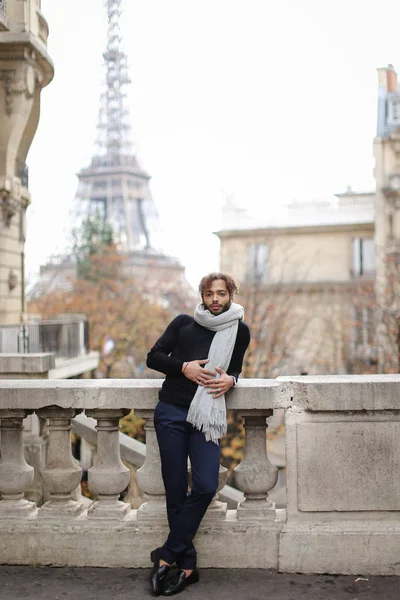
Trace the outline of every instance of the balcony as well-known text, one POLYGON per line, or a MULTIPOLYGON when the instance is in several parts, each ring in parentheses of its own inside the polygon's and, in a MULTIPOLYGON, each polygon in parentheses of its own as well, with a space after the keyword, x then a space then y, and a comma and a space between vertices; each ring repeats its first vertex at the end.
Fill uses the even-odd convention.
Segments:
MULTIPOLYGON (((201 567, 273 569, 289 573, 309 573, 399 575, 398 549, 400 541, 400 488, 397 483, 400 466, 400 375, 361 375, 282 378, 274 380, 241 380, 229 395, 227 406, 244 417, 246 446, 243 461, 235 468, 235 482, 245 499, 231 509, 216 496, 211 504, 196 537, 201 567), (268 457, 266 439, 268 420, 277 409, 285 411, 286 445, 286 509, 277 509, 268 496, 277 482, 277 470, 268 457)), ((167 532, 165 501, 153 416, 160 380, 6 380, 0 381, 0 494, 0 564, 144 568, 150 566, 149 552, 163 541, 167 532), (146 423, 146 457, 135 475, 146 500, 136 509, 118 498, 129 482, 130 470, 121 462, 119 420, 133 409, 146 423), (44 427, 41 435, 46 441, 46 460, 40 474, 48 491, 48 500, 39 506, 23 497, 35 474, 24 458, 22 423, 32 412, 41 417, 44 427), (75 497, 81 478, 81 466, 72 458, 70 430, 76 416, 84 414, 96 421, 97 437, 93 463, 88 472, 88 486, 96 499, 88 506, 75 497)), ((225 485, 226 473, 221 469, 219 490, 225 485)))
POLYGON ((5 30, 6 32, 9 28, 9 25, 7 15, 7 0, 0 0, 0 32, 5 30))
POLYGON ((37 33, 38 37, 47 48, 47 44, 49 32, 49 27, 47 21, 44 16, 39 9, 36 11, 37 19, 37 33))
POLYGON ((53 353, 55 357, 55 368, 50 371, 49 377, 54 379, 72 377, 96 368, 98 364, 98 353, 89 351, 89 328, 87 319, 83 316, 63 316, 57 319, 36 321, 24 324, 14 324, 0 325, 0 358, 5 355, 12 357, 19 355, 35 355, 43 353, 53 353))

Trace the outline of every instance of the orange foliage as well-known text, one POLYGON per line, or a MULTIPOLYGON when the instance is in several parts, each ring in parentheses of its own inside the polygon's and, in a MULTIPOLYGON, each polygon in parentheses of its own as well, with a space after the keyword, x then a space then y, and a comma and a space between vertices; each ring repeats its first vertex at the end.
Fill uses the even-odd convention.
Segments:
MULTIPOLYGON (((160 304, 160 289, 150 289, 148 282, 140 281, 127 276, 126 259, 118 253, 113 245, 102 247, 98 253, 92 257, 92 267, 94 276, 86 280, 75 280, 71 291, 57 291, 40 297, 29 302, 28 311, 32 313, 38 313, 44 318, 53 318, 63 313, 82 313, 87 316, 89 324, 90 349, 100 352, 100 363, 97 376, 110 377, 144 377, 146 354, 171 319, 171 312, 160 304), (113 349, 106 352, 104 347, 105 341, 110 339, 114 342, 113 349)), ((154 377, 153 371, 149 376, 154 377)))

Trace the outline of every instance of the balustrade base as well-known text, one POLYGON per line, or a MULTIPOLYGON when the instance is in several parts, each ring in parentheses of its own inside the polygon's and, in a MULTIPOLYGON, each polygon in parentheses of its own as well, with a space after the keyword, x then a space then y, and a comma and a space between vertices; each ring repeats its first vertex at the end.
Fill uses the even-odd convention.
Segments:
POLYGON ((237 512, 237 518, 240 520, 256 520, 260 519, 265 520, 275 520, 276 514, 275 503, 267 499, 261 500, 253 500, 248 498, 243 502, 239 505, 237 512))
POLYGON ((141 521, 152 520, 156 519, 162 523, 166 522, 167 518, 166 505, 165 496, 161 496, 160 498, 155 497, 143 503, 142 504, 137 511, 137 520, 141 521))
MULTIPOLYGON (((135 510, 131 510, 125 521, 90 519, 84 513, 80 518, 68 520, 62 519, 57 522, 53 519, 37 518, 15 521, 0 521, 0 564, 28 564, 82 567, 151 568, 150 552, 165 541, 169 530, 167 522, 140 520, 136 520, 135 510)), ((200 567, 278 569, 278 541, 283 522, 255 523, 243 525, 236 518, 236 511, 228 511, 227 518, 209 523, 203 521, 195 539, 200 567)))
POLYGON ((22 498, 17 500, 6 500, 4 499, 0 501, 0 519, 16 518, 18 519, 32 516, 37 510, 35 503, 22 498))
POLYGON ((223 520, 226 518, 227 510, 227 504, 219 501, 214 501, 209 507, 204 516, 202 522, 203 523, 213 522, 217 520, 223 520))
POLYGON ((88 510, 88 518, 91 519, 114 520, 123 520, 131 512, 131 508, 130 504, 115 499, 111 500, 103 500, 94 502, 88 510))
POLYGON ((64 500, 60 501, 50 500, 40 507, 38 513, 38 518, 54 519, 59 520, 79 517, 85 511, 85 507, 83 503, 70 500, 64 500))
MULTIPOLYGON (((227 519, 210 523, 202 522, 195 540, 200 567, 231 568, 253 568, 274 569, 284 572, 345 574, 364 573, 371 575, 400 575, 398 552, 400 545, 400 523, 395 515, 387 515, 390 520, 379 522, 366 519, 362 522, 344 521, 321 524, 306 522, 283 522, 285 511, 277 510, 277 520, 268 522, 259 520, 244 522, 237 519, 235 510, 227 510, 227 519)), ((157 521, 137 521, 133 509, 126 520, 122 522, 88 519, 84 514, 78 519, 67 521, 32 517, 25 519, 0 519, 0 564, 30 564, 78 567, 150 568, 150 551, 162 544, 168 534, 168 526, 157 521)))

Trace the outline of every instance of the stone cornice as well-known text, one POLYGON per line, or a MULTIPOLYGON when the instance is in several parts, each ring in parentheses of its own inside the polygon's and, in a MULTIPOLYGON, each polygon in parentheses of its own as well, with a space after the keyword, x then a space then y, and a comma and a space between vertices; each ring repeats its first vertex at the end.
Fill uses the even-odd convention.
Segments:
POLYGON ((21 33, 5 32, 0 32, 0 48, 1 46, 0 60, 14 60, 16 57, 21 58, 25 56, 24 50, 27 48, 35 53, 35 57, 42 74, 41 86, 44 87, 50 83, 54 75, 54 64, 42 42, 40 42, 36 36, 28 32, 21 33))
POLYGON ((268 236, 293 235, 324 233, 338 232, 359 231, 366 230, 371 233, 374 231, 375 225, 373 221, 362 223, 312 225, 307 226, 301 225, 296 225, 284 227, 265 227, 245 229, 236 229, 222 230, 213 232, 218 238, 233 238, 257 236, 268 236))

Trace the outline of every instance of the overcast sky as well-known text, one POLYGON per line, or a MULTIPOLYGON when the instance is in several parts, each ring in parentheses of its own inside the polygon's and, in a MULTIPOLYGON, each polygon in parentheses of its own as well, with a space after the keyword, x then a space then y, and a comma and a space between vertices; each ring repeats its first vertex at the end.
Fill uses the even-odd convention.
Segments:
MULTIPOLYGON (((348 184, 360 192, 374 188, 372 146, 376 123, 377 89, 376 68, 391 63, 400 70, 400 2, 385 0, 337 0, 330 2, 319 0, 126 0, 122 26, 132 82, 129 98, 133 137, 140 162, 152 177, 151 188, 164 231, 164 251, 179 257, 193 286, 204 273, 219 267, 219 243, 213 232, 221 227, 221 208, 229 194, 238 204, 262 215, 293 199, 322 199, 344 190, 348 184)), ((49 255, 62 252, 67 242, 66 225, 77 185, 76 173, 89 163, 94 147, 106 38, 106 17, 102 0, 42 0, 42 10, 50 25, 48 50, 55 64, 55 78, 42 92, 41 121, 28 157, 32 205, 28 208, 27 269, 30 281, 49 255)))

